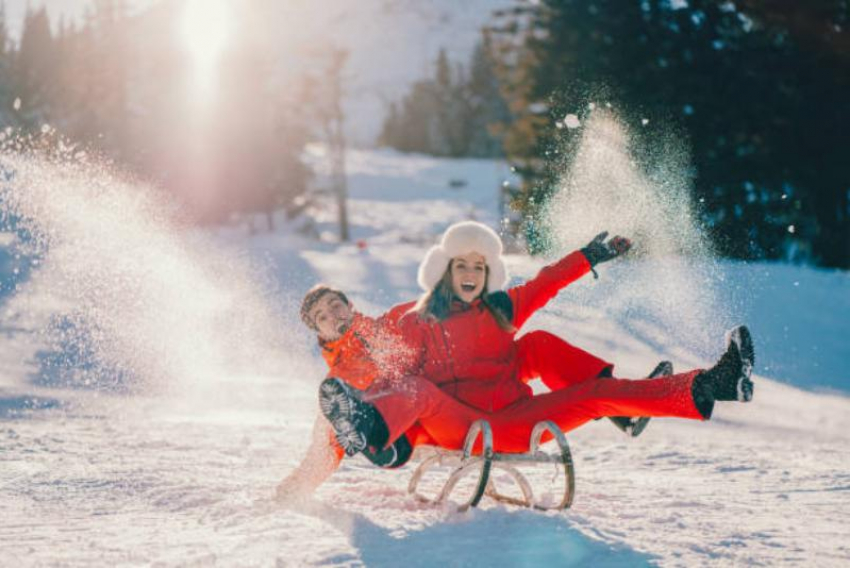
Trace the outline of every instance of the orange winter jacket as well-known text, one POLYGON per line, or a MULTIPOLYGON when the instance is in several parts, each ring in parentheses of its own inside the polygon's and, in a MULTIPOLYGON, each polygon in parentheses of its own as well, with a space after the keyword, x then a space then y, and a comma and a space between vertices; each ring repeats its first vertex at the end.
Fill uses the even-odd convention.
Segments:
POLYGON ((357 389, 364 390, 369 387, 378 375, 378 369, 368 349, 367 337, 372 335, 375 325, 375 320, 356 313, 351 326, 346 333, 336 340, 332 341, 320 341, 322 355, 329 368, 328 376, 339 378, 357 389))
POLYGON ((378 318, 372 318, 356 312, 350 329, 338 339, 330 342, 320 341, 323 356, 329 368, 328 377, 338 378, 357 389, 365 390, 379 377, 390 379, 403 377, 412 361, 410 350, 405 347, 405 342, 397 327, 398 321, 412 306, 412 302, 396 306, 378 318))

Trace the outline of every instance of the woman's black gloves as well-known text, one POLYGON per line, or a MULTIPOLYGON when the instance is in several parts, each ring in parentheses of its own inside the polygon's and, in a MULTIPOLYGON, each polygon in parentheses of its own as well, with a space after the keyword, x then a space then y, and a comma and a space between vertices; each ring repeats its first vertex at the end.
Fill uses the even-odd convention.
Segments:
POLYGON ((586 247, 580 249, 590 264, 592 268, 598 264, 612 259, 625 253, 631 248, 632 244, 630 240, 624 237, 618 236, 614 236, 606 242, 605 240, 608 235, 606 231, 596 236, 586 247))

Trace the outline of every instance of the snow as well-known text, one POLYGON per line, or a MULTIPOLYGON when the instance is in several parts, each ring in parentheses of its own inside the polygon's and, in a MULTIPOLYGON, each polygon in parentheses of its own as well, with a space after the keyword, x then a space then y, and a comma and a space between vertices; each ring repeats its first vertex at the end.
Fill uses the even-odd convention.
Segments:
POLYGON ((574 114, 567 114, 564 120, 564 124, 568 129, 574 129, 580 127, 581 123, 578 117, 574 114))
MULTIPOLYGON (((568 435, 577 468, 577 496, 569 512, 540 513, 487 502, 465 514, 419 504, 405 494, 412 467, 381 472, 360 458, 350 460, 310 499, 285 508, 271 500, 275 485, 302 457, 316 411, 315 390, 325 366, 296 312, 299 295, 320 279, 343 287, 361 310, 373 314, 417 295, 415 267, 446 225, 472 216, 497 227, 499 186, 511 175, 506 164, 483 160, 444 160, 384 150, 349 152, 352 238, 366 240, 366 249, 333 243, 335 211, 331 208, 311 211, 322 240, 310 240, 295 231, 303 219, 284 224, 276 233, 250 237, 238 226, 207 235, 162 221, 161 211, 103 172, 82 172, 83 184, 35 164, 30 178, 44 187, 23 192, 57 240, 36 266, 30 262, 28 243, 7 233, 0 237, 1 304, 0 397, 0 546, 4 565, 332 565, 336 566, 597 565, 609 566, 750 564, 840 566, 850 562, 850 398, 849 356, 850 274, 769 263, 711 262, 711 300, 752 328, 757 351, 755 402, 719 405, 711 423, 656 418, 638 440, 628 439, 604 420, 589 424, 568 435), (40 366, 52 344, 43 332, 52 317, 81 301, 106 330, 118 330, 120 342, 99 345, 131 358, 135 368, 164 374, 160 381, 127 379, 123 389, 43 379, 40 366), (101 188, 98 198, 85 198, 89 185, 101 188)), ((661 358, 671 359, 678 369, 709 364, 721 351, 726 318, 705 319, 707 342, 697 346, 653 309, 642 310, 612 301, 632 275, 677 261, 674 257, 636 259, 600 267, 600 281, 587 278, 562 292, 527 328, 545 328, 616 362, 619 376, 641 377, 661 358)), ((516 254, 507 258, 516 281, 531 276, 545 261, 516 254)), ((532 483, 544 493, 557 491, 551 465, 528 471, 532 483)), ((319 166, 323 151, 313 146, 309 157, 319 166)))

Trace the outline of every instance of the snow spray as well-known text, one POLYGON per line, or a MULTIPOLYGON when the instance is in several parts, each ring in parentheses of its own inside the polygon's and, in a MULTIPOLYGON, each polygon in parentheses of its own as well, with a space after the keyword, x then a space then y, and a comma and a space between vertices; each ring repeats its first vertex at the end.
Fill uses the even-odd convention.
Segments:
POLYGON ((42 152, 0 152, 0 213, 28 245, 37 268, 5 308, 7 318, 23 312, 42 313, 36 336, 40 343, 38 381, 48 386, 91 388, 121 392, 144 390, 213 395, 215 382, 247 374, 270 376, 299 363, 291 353, 306 353, 304 345, 292 345, 299 340, 284 331, 294 323, 284 317, 297 311, 271 302, 271 284, 262 267, 215 242, 215 238, 184 223, 176 208, 158 190, 145 184, 121 179, 100 161, 69 155, 58 157, 42 152))
POLYGON ((603 230, 633 239, 634 247, 628 258, 602 266, 603 276, 595 286, 579 288, 580 301, 599 308, 633 333, 652 341, 652 326, 660 326, 668 337, 675 337, 684 346, 708 358, 716 356, 722 345, 722 331, 730 322, 724 309, 718 306, 713 284, 719 274, 707 236, 700 231, 691 197, 690 157, 684 143, 670 132, 659 136, 650 147, 635 148, 624 123, 611 109, 591 106, 587 117, 581 123, 575 115, 569 128, 582 128, 580 141, 567 156, 558 188, 547 208, 544 222, 550 231, 555 250, 564 251, 581 247, 603 230))

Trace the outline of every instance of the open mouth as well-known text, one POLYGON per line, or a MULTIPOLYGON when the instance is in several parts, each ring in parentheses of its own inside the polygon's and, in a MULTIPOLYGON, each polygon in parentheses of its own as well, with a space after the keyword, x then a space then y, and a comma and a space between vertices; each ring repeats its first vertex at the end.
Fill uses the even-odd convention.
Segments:
POLYGON ((472 292, 476 289, 476 285, 472 283, 461 283, 461 290, 465 292, 472 292))

